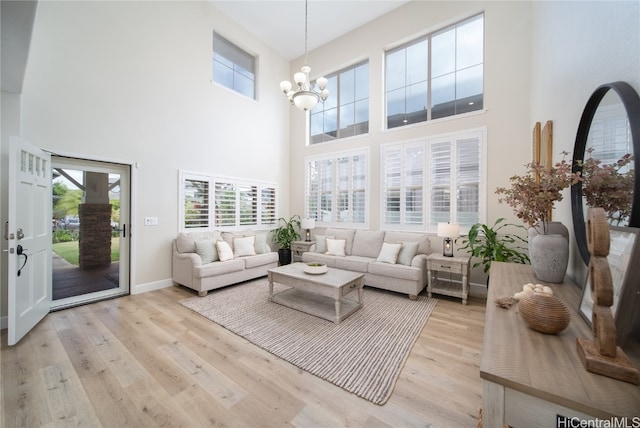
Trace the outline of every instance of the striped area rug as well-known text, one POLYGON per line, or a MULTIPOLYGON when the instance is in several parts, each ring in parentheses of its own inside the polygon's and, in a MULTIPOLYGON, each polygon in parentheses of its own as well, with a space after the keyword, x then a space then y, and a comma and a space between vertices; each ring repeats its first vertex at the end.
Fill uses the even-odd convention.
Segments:
MULTIPOLYGON (((364 306, 338 325, 328 321, 268 301, 268 281, 264 278, 212 291, 205 297, 195 297, 182 300, 181 304, 226 328, 256 345, 302 369, 378 405, 384 405, 391 395, 396 382, 413 345, 436 304, 437 300, 420 295, 414 302, 405 295, 365 287, 363 297, 364 306)), ((274 293, 288 288, 279 284, 274 284, 274 293)))

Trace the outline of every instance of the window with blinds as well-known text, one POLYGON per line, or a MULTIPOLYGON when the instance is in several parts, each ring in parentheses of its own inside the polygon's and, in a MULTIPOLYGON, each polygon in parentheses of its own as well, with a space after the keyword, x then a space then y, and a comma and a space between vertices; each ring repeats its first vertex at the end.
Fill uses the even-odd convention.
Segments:
POLYGON ((438 222, 450 222, 460 224, 463 230, 478 222, 484 221, 484 195, 483 191, 484 164, 485 129, 479 129, 407 143, 388 144, 383 146, 381 155, 382 181, 382 227, 389 229, 421 230, 436 231, 438 222))
POLYGON ((239 93, 256 100, 255 92, 256 80, 256 58, 221 36, 213 32, 213 81, 239 93))
POLYGON ((230 230, 241 228, 256 229, 272 227, 276 223, 277 215, 277 186, 272 183, 251 182, 247 180, 242 180, 216 177, 203 174, 196 174, 180 171, 181 206, 180 219, 183 231, 196 229, 205 230, 213 229, 230 230))
POLYGON ((306 187, 305 216, 325 225, 356 226, 364 227, 368 222, 368 206, 367 183, 369 171, 367 150, 355 153, 337 153, 319 158, 307 158, 306 163, 306 187))
POLYGON ((184 225, 185 229, 201 228, 205 228, 209 227, 209 181, 193 178, 184 180, 184 196, 183 200, 184 214, 184 225))

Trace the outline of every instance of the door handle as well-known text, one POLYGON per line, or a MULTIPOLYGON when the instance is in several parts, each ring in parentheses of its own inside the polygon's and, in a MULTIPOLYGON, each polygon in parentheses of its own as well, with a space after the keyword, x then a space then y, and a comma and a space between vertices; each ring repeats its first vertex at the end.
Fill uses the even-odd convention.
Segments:
POLYGON ((18 269, 17 276, 20 276, 22 271, 26 265, 28 260, 28 256, 26 252, 25 254, 26 249, 24 249, 21 245, 17 245, 16 250, 17 255, 20 256, 24 256, 25 258, 24 262, 20 268, 18 269))

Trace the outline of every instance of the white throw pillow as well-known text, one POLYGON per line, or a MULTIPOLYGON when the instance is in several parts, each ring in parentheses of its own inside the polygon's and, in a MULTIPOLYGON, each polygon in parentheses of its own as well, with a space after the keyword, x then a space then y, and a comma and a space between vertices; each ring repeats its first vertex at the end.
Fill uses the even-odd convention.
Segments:
POLYGON ((220 261, 225 261, 232 260, 233 258, 233 251, 230 246, 226 241, 222 240, 218 240, 216 243, 216 246, 218 254, 220 261))
POLYGON ((327 251, 324 253, 328 255, 341 256, 345 256, 346 239, 335 239, 327 238, 326 241, 327 247, 327 251))
POLYGON ((384 242, 382 246, 381 250, 376 261, 393 264, 396 264, 397 259, 400 251, 402 247, 402 243, 392 243, 384 242))
POLYGON ((234 257, 249 256, 256 255, 255 246, 255 236, 241 237, 243 238, 233 237, 233 253, 234 257))
POLYGON ((218 260, 218 255, 216 249, 215 240, 200 240, 195 242, 195 246, 196 252, 201 258, 203 264, 207 264, 218 260))
POLYGON ((265 233, 259 233, 255 235, 255 252, 258 254, 262 254, 270 252, 269 248, 267 244, 267 234, 265 233))

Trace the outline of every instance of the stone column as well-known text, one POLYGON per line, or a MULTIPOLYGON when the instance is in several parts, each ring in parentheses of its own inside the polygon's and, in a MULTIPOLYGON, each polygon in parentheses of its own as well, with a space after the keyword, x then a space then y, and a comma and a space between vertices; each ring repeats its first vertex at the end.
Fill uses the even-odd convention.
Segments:
POLYGON ((111 243, 112 231, 110 223, 112 207, 110 204, 95 204, 85 203, 78 206, 78 210, 80 222, 79 247, 79 265, 81 269, 89 269, 108 266, 111 264, 111 243))

